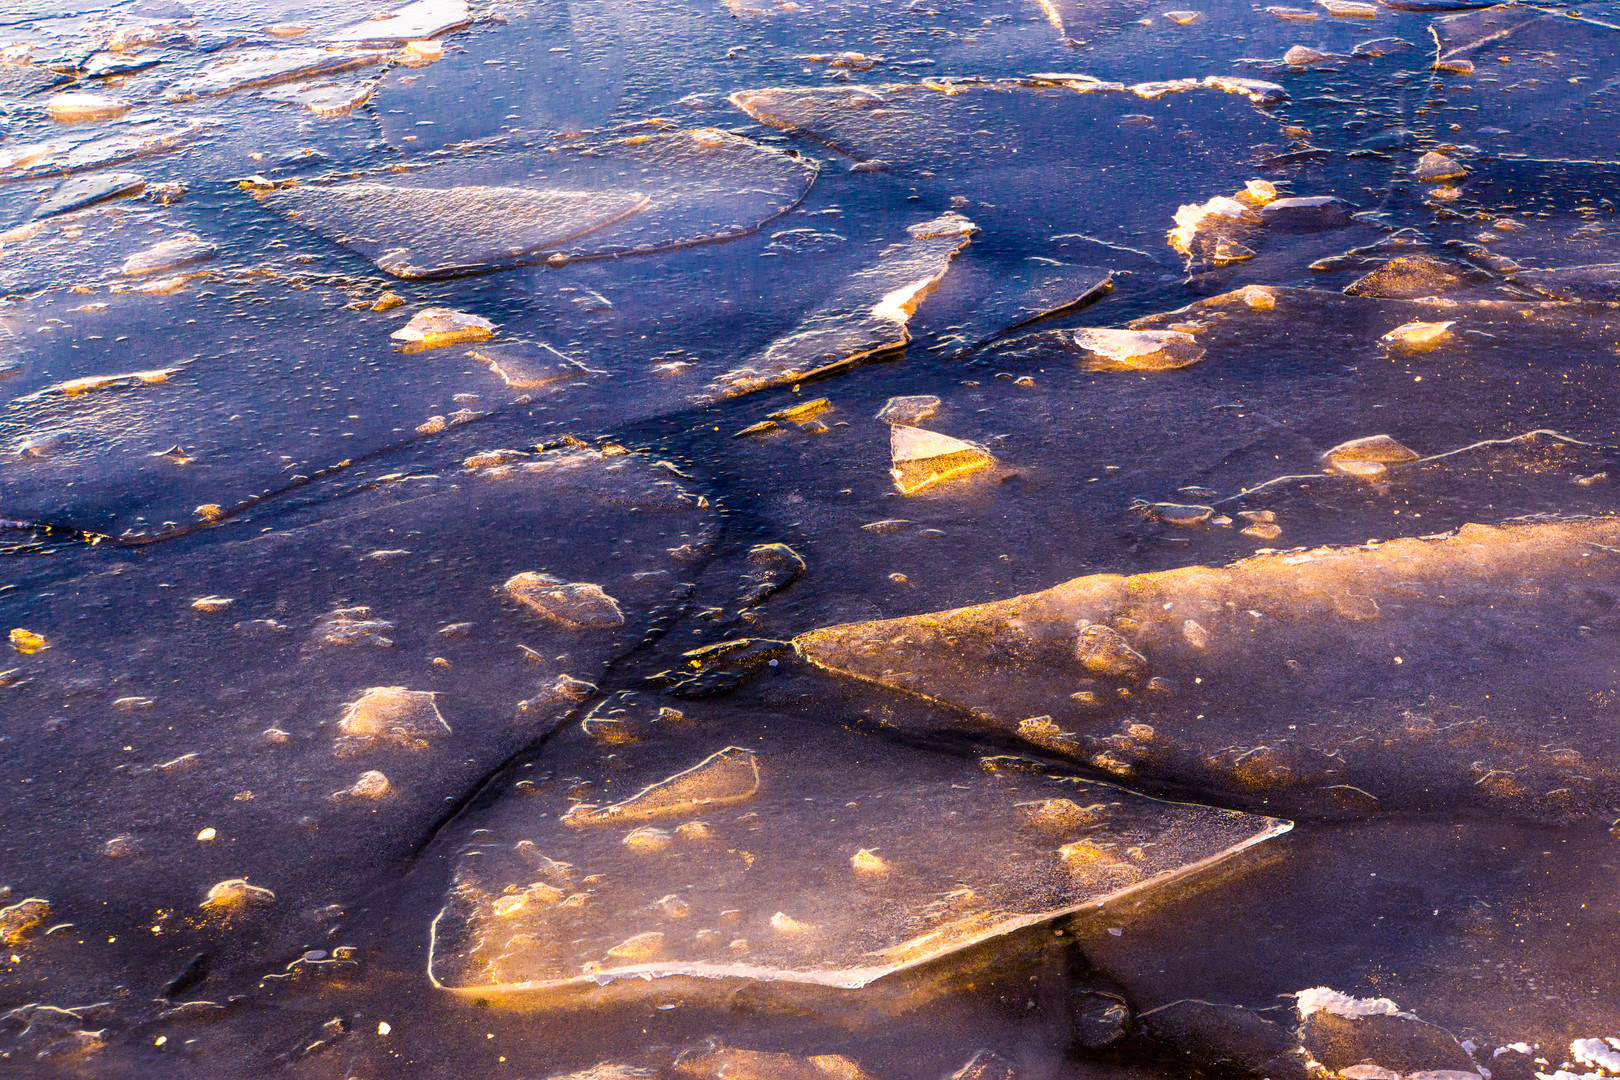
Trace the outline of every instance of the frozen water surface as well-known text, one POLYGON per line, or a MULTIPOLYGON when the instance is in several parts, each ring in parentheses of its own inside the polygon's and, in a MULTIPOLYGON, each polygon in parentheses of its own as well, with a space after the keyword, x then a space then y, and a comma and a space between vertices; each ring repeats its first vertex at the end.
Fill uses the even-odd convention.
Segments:
POLYGON ((1615 904, 1620 513, 1618 7, 1414 0, 1158 5, 1098 0, 614 0, 19 0, 0 12, 0 774, 0 1075, 30 1077, 533 1077, 581 1080, 1113 1080, 1184 1077, 1507 1080, 1620 1074, 1615 904))

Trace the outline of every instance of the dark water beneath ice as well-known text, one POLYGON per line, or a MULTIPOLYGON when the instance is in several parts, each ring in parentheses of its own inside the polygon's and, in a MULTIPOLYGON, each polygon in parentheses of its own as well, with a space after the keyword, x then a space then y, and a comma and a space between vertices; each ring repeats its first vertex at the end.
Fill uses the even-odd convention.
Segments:
POLYGON ((1127 3, 516 0, 14 3, 0 10, 0 621, 9 638, 0 672, 0 1075, 134 1077, 709 1077, 718 1080, 1491 1076, 1620 1075, 1619 842, 1620 424, 1620 10, 1613 5, 1127 3))

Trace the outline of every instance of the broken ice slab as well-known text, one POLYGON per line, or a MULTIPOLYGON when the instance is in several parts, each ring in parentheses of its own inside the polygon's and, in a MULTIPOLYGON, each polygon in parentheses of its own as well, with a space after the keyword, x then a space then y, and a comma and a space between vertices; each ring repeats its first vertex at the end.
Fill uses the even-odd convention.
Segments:
POLYGON ((890 427, 892 474, 896 488, 904 495, 912 495, 931 488, 938 484, 974 473, 995 464, 995 459, 981 446, 935 432, 897 423, 890 427))
POLYGON ((377 64, 388 58, 389 54, 379 51, 336 51, 314 48, 280 48, 266 47, 232 54, 206 65, 195 74, 177 81, 165 91, 168 101, 180 102, 232 93, 236 91, 313 78, 377 64))
POLYGON ((1154 888, 1197 871, 1289 828, 1284 821, 1162 801, 1030 768, 991 768, 977 760, 892 744, 832 727, 809 740, 766 728, 745 747, 682 737, 671 746, 643 743, 619 748, 616 762, 558 747, 569 781, 526 773, 523 798, 505 797, 459 830, 466 838, 446 904, 433 923, 428 971, 435 984, 470 996, 530 993, 630 979, 745 979, 852 988, 1060 915, 1154 888), (628 794, 617 803, 592 806, 568 798, 580 784, 628 794), (1038 811, 1058 804, 1078 811, 1072 818, 1038 811))
POLYGON ((612 660, 636 645, 677 593, 675 545, 702 547, 714 519, 668 469, 647 455, 582 449, 527 454, 507 469, 460 469, 472 445, 372 462, 362 474, 306 486, 306 501, 243 515, 244 528, 213 530, 138 558, 109 544, 62 553, 46 598, 18 588, 0 596, 0 626, 37 632, 49 645, 28 655, 8 649, 8 698, 23 714, 4 709, 0 734, 28 745, 3 766, 7 777, 41 776, 24 788, 15 835, 31 851, 26 883, 58 903, 56 918, 105 939, 141 933, 150 944, 122 968, 115 957, 98 973, 137 990, 128 1007, 138 1012, 204 945, 186 931, 151 935, 154 909, 195 912, 216 883, 239 878, 275 893, 276 903, 252 914, 253 933, 207 935, 214 985, 251 985, 268 965, 303 952, 311 912, 369 893, 487 772, 565 719, 612 660), (619 602, 623 630, 588 635, 526 614, 498 593, 503 581, 536 565, 602 585, 619 602), (82 767, 75 780, 39 772, 68 751, 82 767), (63 736, 39 736, 39 709, 57 720, 63 736), (197 596, 230 597, 229 607, 196 606, 197 596), (113 608, 144 613, 140 620, 105 619, 113 608), (114 855, 118 888, 107 890, 114 855), (362 643, 381 634, 392 646, 362 643))
POLYGON ((815 177, 816 165, 717 129, 697 129, 618 138, 596 146, 563 141, 555 153, 521 157, 475 156, 377 180, 249 188, 265 207, 365 256, 387 272, 409 278, 478 271, 540 261, 561 262, 607 255, 647 253, 745 235, 798 203, 815 177))
POLYGON ((141 193, 145 186, 144 177, 133 173, 106 173, 72 178, 59 184, 35 210, 31 216, 37 219, 71 212, 116 197, 141 193))
POLYGON ((402 46, 416 40, 432 38, 469 24, 472 20, 467 0, 418 0, 390 12, 383 13, 326 36, 324 40, 335 43, 374 46, 402 46))
POLYGON ((903 347, 911 340, 907 326, 913 314, 944 277, 958 253, 967 246, 977 227, 963 216, 954 212, 908 227, 909 239, 884 247, 872 264, 852 275, 836 294, 787 333, 734 368, 715 378, 703 395, 705 399, 735 397, 760 389, 833 373, 903 347))
POLYGON ((1106 243, 1140 249, 1161 239, 1166 204, 1198 201, 1241 184, 1244 156, 1234 150, 1277 138, 1277 124, 1252 104, 1263 92, 1260 84, 1234 80, 1190 80, 1134 88, 1048 73, 1026 79, 830 87, 775 87, 735 91, 729 101, 759 122, 812 139, 858 162, 887 162, 889 175, 943 198, 962 197, 977 223, 1010 246, 1024 240, 1035 251, 1053 235, 1083 233, 1106 243), (1189 142, 1173 133, 1186 128, 1223 131, 1217 142, 1189 142), (1096 198, 1073 199, 1059 192, 1092 191, 1096 198))
POLYGON ((1525 287, 1552 299, 1563 301, 1580 301, 1606 303, 1620 302, 1620 263, 1601 264, 1520 271, 1510 275, 1508 279, 1512 284, 1525 287))
POLYGON ((1592 626, 1620 597, 1620 517, 1498 525, 1468 525, 1448 534, 1262 554, 1225 566, 1193 566, 1136 575, 1097 574, 1003 601, 909 617, 831 627, 795 639, 802 656, 828 671, 929 698, 959 711, 968 726, 1001 730, 1115 773, 1141 772, 1238 791, 1261 788, 1310 791, 1348 783, 1391 805, 1471 801, 1543 815, 1590 812, 1620 791, 1620 747, 1603 705, 1589 698, 1607 677, 1608 634, 1592 626), (1414 719, 1408 703, 1427 696, 1422 722, 1414 719), (1443 736, 1439 726, 1454 714, 1462 727, 1443 736), (1481 786, 1481 778, 1499 765, 1501 781, 1481 786), (1355 703, 1322 709, 1321 701, 1355 703))
POLYGON ((1386 434, 1379 434, 1350 440, 1333 447, 1323 453, 1322 459, 1327 467, 1360 479, 1376 479, 1384 476, 1390 466, 1406 464, 1419 460, 1420 455, 1386 434))

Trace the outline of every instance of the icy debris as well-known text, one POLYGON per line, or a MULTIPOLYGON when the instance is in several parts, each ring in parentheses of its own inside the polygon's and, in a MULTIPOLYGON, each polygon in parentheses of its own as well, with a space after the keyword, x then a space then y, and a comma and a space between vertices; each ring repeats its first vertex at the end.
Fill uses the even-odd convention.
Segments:
POLYGON ((185 234, 156 244, 133 254, 124 261, 120 268, 120 274, 133 277, 146 276, 209 260, 215 256, 216 250, 215 246, 192 234, 185 234))
POLYGON ((434 692, 409 690, 404 687, 370 687, 355 701, 347 705, 338 723, 339 738, 335 749, 338 756, 351 755, 381 744, 415 750, 426 749, 429 740, 446 737, 452 732, 437 708, 434 692))
POLYGON ((1337 445, 1322 454, 1322 460, 1330 469, 1361 479, 1373 480, 1383 477, 1391 465, 1406 464, 1419 459, 1418 454, 1384 433, 1350 440, 1337 445))
POLYGON ((545 343, 518 342, 469 350, 467 356, 483 364, 509 388, 516 390, 533 390, 562 382, 592 378, 605 373, 589 368, 545 343))
POLYGON ((336 43, 376 46, 404 46, 415 40, 432 38, 469 24, 472 20, 467 0, 419 0, 393 11, 356 24, 326 36, 325 40, 336 43))
POLYGON ((1164 19, 1175 24, 1184 26, 1190 25, 1200 18, 1202 12, 1182 10, 1161 13, 1164 19))
POLYGON ((494 332, 495 324, 488 319, 449 308, 429 307, 420 311, 411 318, 407 324, 391 334, 391 339, 400 343, 399 348, 407 354, 461 343, 487 340, 494 332))
POLYGON ((1611 1039, 1607 1041, 1599 1038, 1586 1038, 1572 1041, 1570 1045, 1570 1053, 1573 1060, 1580 1065, 1590 1066, 1611 1073, 1620 1073, 1620 1040, 1611 1039), (1611 1046, 1610 1042, 1618 1045, 1611 1046))
POLYGON ((893 424, 891 430, 892 475, 897 490, 906 495, 916 494, 940 483, 962 477, 993 465, 996 460, 982 447, 963 440, 903 424, 893 424))
POLYGON ((43 925, 52 914, 52 906, 48 900, 36 897, 26 899, 0 909, 0 945, 15 946, 43 925))
POLYGON ((1436 151, 1425 152, 1413 168, 1413 176, 1424 183, 1440 183, 1461 179, 1467 175, 1467 171, 1462 165, 1452 158, 1436 151))
POLYGON ((332 793, 331 800, 338 803, 373 801, 384 799, 393 794, 394 790, 389 780, 380 770, 369 770, 364 772, 348 787, 332 793))
POLYGON ((1315 12, 1304 9, 1281 6, 1269 6, 1264 9, 1265 13, 1280 20, 1287 21, 1315 22, 1318 17, 1315 12))
POLYGON ((112 119, 125 115, 132 108, 128 102, 105 95, 85 92, 63 92, 55 95, 46 101, 45 107, 52 120, 58 123, 74 123, 112 119))
POLYGON ((181 102, 332 74, 377 64, 388 58, 388 54, 377 51, 332 51, 316 48, 263 48, 243 51, 206 65, 194 75, 177 81, 166 90, 168 101, 181 102))
POLYGON ((1202 204, 1183 204, 1174 215, 1175 226, 1165 237, 1172 248, 1187 257, 1188 268, 1223 266, 1252 258, 1255 252, 1248 246, 1262 222, 1260 208, 1264 201, 1257 198, 1247 188, 1235 197, 1216 196, 1202 204))
POLYGON ((1356 0, 1315 0, 1318 4, 1334 17, 1371 19, 1376 17, 1378 12, 1377 5, 1356 0))
POLYGON ((216 914, 236 913, 250 908, 267 906, 275 901, 275 893, 268 889, 251 885, 243 877, 221 881, 210 887, 200 905, 203 910, 216 914))
POLYGON ((1284 232, 1301 233, 1323 231, 1347 227, 1352 224, 1351 215, 1356 208, 1346 201, 1333 196, 1312 196, 1278 199, 1267 204, 1261 210, 1262 221, 1268 227, 1284 232))
POLYGON ((873 753, 864 736, 850 734, 828 745, 794 739, 790 751, 769 737, 756 752, 734 747, 662 782, 659 756, 624 749, 616 756, 633 770, 604 774, 599 757, 585 757, 565 769, 589 782, 611 774, 613 786, 646 784, 639 794, 610 808, 567 807, 572 785, 535 779, 532 791, 480 820, 475 846, 462 860, 431 939, 430 972, 436 983, 467 994, 515 993, 629 977, 631 990, 664 976, 730 977, 852 987, 1102 900, 1122 890, 1167 882, 1286 829, 1285 824, 1203 807, 1158 802, 1082 780, 1047 776, 1037 767, 990 771, 971 759, 927 753, 932 760, 873 753), (1071 832, 1028 829, 1019 805, 1054 796, 1117 804, 1107 820, 1071 832), (576 906, 536 903, 502 917, 496 907, 537 880, 570 894, 589 876, 589 894, 576 906), (1086 865, 1066 867, 1060 851, 1078 836, 1104 855, 1086 865), (511 844, 526 839, 548 859, 538 867, 511 844), (795 777, 816 777, 814 789, 802 788, 795 777), (567 863, 569 879, 547 868, 567 863))
POLYGON ((1468 278, 1456 264, 1425 255, 1403 255, 1394 258, 1345 287, 1344 292, 1349 295, 1394 299, 1415 299, 1442 295, 1459 290, 1468 284, 1468 278))
POLYGON ((387 647, 393 644, 391 639, 383 635, 383 631, 393 629, 394 622, 374 617, 369 606, 352 606, 334 610, 317 623, 313 635, 316 643, 321 645, 387 647))
POLYGON ((622 626, 626 620, 616 600, 604 592, 599 585, 588 583, 570 583, 552 575, 534 572, 525 572, 512 576, 502 587, 502 591, 510 598, 529 610, 564 626, 587 629, 605 629, 622 626))
POLYGON ((787 334, 713 381, 707 393, 711 397, 729 397, 826 374, 855 365, 873 356, 902 347, 911 340, 907 325, 917 308, 938 285, 977 227, 953 212, 908 228, 909 240, 886 247, 873 264, 855 273, 834 296, 787 334))
POLYGON ((586 191, 506 186, 404 187, 372 182, 329 185, 298 185, 251 192, 268 208, 362 254, 386 272, 402 278, 444 275, 514 264, 532 254, 551 250, 643 211, 653 203, 647 194, 629 191, 586 191))
POLYGON ((1394 328, 1379 338, 1381 344, 1410 351, 1422 351, 1432 348, 1450 337, 1450 328, 1456 325, 1456 321, 1426 322, 1418 321, 1403 324, 1394 328))
POLYGON ((1081 367, 1089 371, 1161 371, 1178 369, 1199 362, 1206 353, 1192 335, 1181 331, 1084 328, 1073 332, 1073 341, 1088 354, 1081 367))

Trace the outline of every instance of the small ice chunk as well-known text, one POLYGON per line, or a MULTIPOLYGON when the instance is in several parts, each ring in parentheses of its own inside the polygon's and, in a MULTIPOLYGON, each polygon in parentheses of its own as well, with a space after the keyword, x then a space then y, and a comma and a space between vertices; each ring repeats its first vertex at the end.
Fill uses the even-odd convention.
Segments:
POLYGON ((1076 344, 1089 354, 1081 366, 1087 371, 1159 371, 1176 369, 1196 363, 1203 358, 1205 351, 1191 334, 1175 331, 1084 328, 1075 331, 1073 338, 1076 344))
POLYGON ((1415 165, 1413 169, 1413 176, 1424 183, 1438 183, 1464 178, 1468 172, 1459 162, 1444 154, 1435 151, 1431 151, 1424 154, 1415 165))
POLYGON ((345 116, 370 99, 377 82, 372 80, 268 88, 261 93, 265 99, 300 106, 320 116, 331 117, 345 116))
POLYGON ((45 922, 51 916, 52 906, 47 899, 33 897, 0 909, 0 943, 9 946, 16 945, 45 922))
POLYGON ((243 877, 221 881, 209 888, 199 907, 211 913, 224 914, 242 911, 252 907, 267 906, 275 901, 275 893, 268 889, 251 885, 243 877))
POLYGON ((1377 17, 1378 9, 1375 4, 1363 2, 1359 0, 1315 0, 1318 4, 1334 17, 1371 19, 1377 17))
POLYGON ((1280 6, 1269 6, 1264 9, 1265 13, 1283 21, 1296 21, 1307 22, 1316 21, 1318 17, 1316 13, 1310 10, 1280 6))
POLYGON ((1075 657, 1085 669, 1093 675, 1111 679, 1138 680, 1147 675, 1148 659, 1133 647, 1122 634, 1112 628, 1099 623, 1093 623, 1081 629, 1075 648, 1075 657))
POLYGON ((393 791, 392 785, 384 774, 377 770, 368 770, 360 775, 353 784, 332 794, 331 798, 335 802, 374 801, 388 797, 393 791))
POLYGON ((47 642, 44 636, 23 628, 15 628, 10 631, 9 638, 9 643, 16 652, 25 655, 30 655, 46 648, 47 642))
POLYGON ((902 494, 911 495, 945 481, 961 477, 992 465, 996 459, 980 446, 949 436, 902 424, 891 425, 892 475, 897 488, 902 494))
POLYGON ((107 95, 83 92, 63 92, 55 95, 46 101, 45 107, 52 120, 58 123, 74 123, 112 119, 125 115, 131 108, 130 103, 107 95))
POLYGON ((645 962, 656 958, 662 954, 664 947, 665 933, 654 931, 635 935, 609 949, 607 955, 612 959, 634 963, 645 962))
POLYGON ((1450 336, 1450 328, 1455 325, 1455 321, 1428 322, 1418 321, 1403 324, 1394 328, 1379 338, 1381 344, 1413 351, 1427 350, 1450 336))
POLYGON ((1305 66, 1340 59, 1339 55, 1323 52, 1314 48, 1301 45, 1294 45, 1285 52, 1282 59, 1283 63, 1292 66, 1305 66))
POLYGON ((1190 25, 1201 17, 1201 12, 1185 10, 1163 12, 1162 17, 1166 20, 1181 26, 1190 25))
POLYGON ((391 745, 414 749, 425 749, 428 740, 448 736, 452 731, 438 710, 433 691, 413 691, 398 686, 370 687, 356 700, 348 704, 338 723, 339 737, 336 750, 340 756, 355 753, 376 745, 391 745))
POLYGON ((492 336, 496 325, 489 320, 469 313, 441 307, 429 307, 415 314, 407 324, 390 335, 393 340, 401 343, 398 347, 407 354, 460 343, 486 340, 492 336))
POLYGON ((524 572, 513 576, 504 583, 502 590, 506 595, 531 611, 568 627, 591 629, 604 629, 622 626, 626 620, 616 600, 604 592, 600 586, 590 583, 570 583, 551 575, 534 572, 524 572))
POLYGON ((1363 479, 1377 479, 1386 473, 1389 466, 1409 463, 1420 459, 1418 454, 1386 434, 1380 434, 1349 440, 1337 445, 1322 454, 1322 461, 1332 470, 1363 479))
POLYGON ((887 873, 889 869, 888 863, 873 851, 862 847, 850 858, 852 869, 858 873, 875 875, 887 873))
POLYGON ((216 595, 209 595, 194 599, 190 605, 193 609, 206 613, 214 613, 226 610, 236 603, 233 598, 216 595))
POLYGON ((209 260, 214 257, 216 250, 213 245, 192 234, 185 234, 156 244, 131 255, 121 265, 120 271, 123 275, 134 277, 150 275, 209 260))
POLYGON ((933 394, 890 397, 876 415, 875 419, 888 424, 915 425, 934 416, 941 405, 941 399, 933 394))

